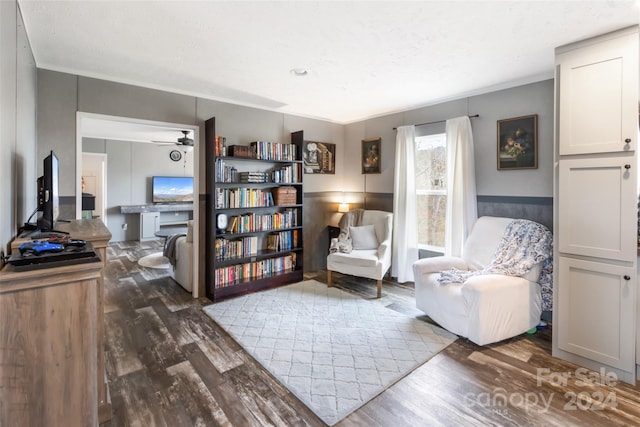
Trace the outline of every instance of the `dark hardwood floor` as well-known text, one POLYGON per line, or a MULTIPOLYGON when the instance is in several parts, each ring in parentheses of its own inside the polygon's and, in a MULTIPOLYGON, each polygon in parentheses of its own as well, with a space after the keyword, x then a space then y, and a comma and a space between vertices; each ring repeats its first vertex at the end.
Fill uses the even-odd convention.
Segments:
MULTIPOLYGON (((211 302, 205 298, 195 300, 168 276, 170 271, 138 267, 138 258, 162 250, 162 239, 149 242, 123 242, 110 244, 105 283, 106 368, 114 416, 105 426, 324 426, 323 422, 257 363, 209 317, 200 309, 211 302)), ((577 366, 551 357, 551 330, 547 329, 482 348, 461 338, 342 421, 337 426, 428 426, 439 425, 551 426, 607 426, 640 425, 640 388, 618 382, 614 385, 600 384, 596 376, 593 384, 585 384, 576 377, 577 366), (568 375, 567 384, 562 384, 561 378, 568 375)), ((384 281, 382 299, 375 299, 375 281, 334 274, 336 286, 391 309, 429 321, 414 305, 413 286, 384 281)), ((326 271, 305 275, 326 283, 326 271)))

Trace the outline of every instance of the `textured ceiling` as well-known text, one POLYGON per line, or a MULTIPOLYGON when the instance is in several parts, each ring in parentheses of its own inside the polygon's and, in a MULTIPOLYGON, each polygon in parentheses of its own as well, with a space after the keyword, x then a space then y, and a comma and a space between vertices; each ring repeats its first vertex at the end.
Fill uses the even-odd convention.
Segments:
POLYGON ((561 1, 257 1, 18 1, 38 67, 284 112, 345 123, 553 77, 554 47, 639 23, 640 11, 637 0, 561 1), (290 73, 294 67, 310 70, 303 78, 290 73))

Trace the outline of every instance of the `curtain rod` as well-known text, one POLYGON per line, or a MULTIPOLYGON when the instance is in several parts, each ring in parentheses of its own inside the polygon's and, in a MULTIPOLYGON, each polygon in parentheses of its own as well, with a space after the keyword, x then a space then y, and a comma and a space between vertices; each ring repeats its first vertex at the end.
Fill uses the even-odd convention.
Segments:
MULTIPOLYGON (((427 122, 427 123, 416 124, 413 126, 421 126, 434 124, 446 122, 446 120, 438 120, 440 121, 427 122)), ((479 114, 475 114, 477 115, 472 115, 466 117, 472 118, 476 118, 479 117, 479 114)), ((397 127, 394 127, 393 130, 397 130, 397 127)))

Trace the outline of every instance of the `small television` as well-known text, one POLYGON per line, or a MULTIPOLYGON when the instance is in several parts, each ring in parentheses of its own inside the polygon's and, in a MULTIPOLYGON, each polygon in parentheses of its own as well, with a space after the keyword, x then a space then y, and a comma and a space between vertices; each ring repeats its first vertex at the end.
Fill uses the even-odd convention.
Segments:
POLYGON ((152 203, 192 203, 194 200, 194 178, 187 176, 152 176, 152 203))
POLYGON ((43 160, 43 175, 38 178, 38 206, 37 210, 42 213, 37 220, 37 229, 41 231, 53 231, 55 223, 58 219, 59 213, 59 193, 58 189, 59 183, 59 166, 58 159, 52 150, 49 155, 43 160))

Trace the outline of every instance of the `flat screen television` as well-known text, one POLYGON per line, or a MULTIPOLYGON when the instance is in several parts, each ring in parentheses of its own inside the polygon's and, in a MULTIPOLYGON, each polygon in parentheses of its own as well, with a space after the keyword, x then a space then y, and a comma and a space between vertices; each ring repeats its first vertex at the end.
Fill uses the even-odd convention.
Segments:
POLYGON ((37 210, 42 213, 37 220, 37 229, 41 231, 53 231, 55 222, 58 220, 59 212, 59 193, 58 189, 59 183, 59 166, 58 159, 52 150, 49 155, 43 160, 43 175, 38 178, 38 206, 37 210))
POLYGON ((152 203, 191 203, 194 199, 194 178, 186 176, 175 177, 169 176, 152 176, 152 203))

